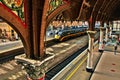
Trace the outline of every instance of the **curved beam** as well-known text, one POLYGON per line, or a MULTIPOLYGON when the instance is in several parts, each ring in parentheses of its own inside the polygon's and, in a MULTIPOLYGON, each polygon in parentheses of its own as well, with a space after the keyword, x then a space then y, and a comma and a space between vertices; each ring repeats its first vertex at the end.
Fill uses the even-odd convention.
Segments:
POLYGON ((96 20, 102 20, 102 18, 104 14, 103 12, 105 7, 108 5, 106 4, 110 1, 105 0, 104 1, 100 9, 99 10, 98 14, 96 18, 96 20), (102 16, 102 17, 101 18, 101 16, 102 16))
POLYGON ((87 19, 91 19, 90 18, 92 15, 93 10, 95 5, 97 1, 98 0, 90 0, 89 5, 90 3, 90 7, 89 7, 87 15, 88 15, 87 18, 87 19))
POLYGON ((86 1, 84 0, 82 2, 82 3, 79 13, 77 20, 80 20, 80 18, 82 14, 84 8, 83 8, 86 1))
MULTIPOLYGON (((99 2, 97 3, 103 5, 98 8, 100 9, 97 9, 98 13, 96 15, 96 20, 98 20, 98 15, 102 14, 101 13, 100 11, 105 2, 105 0, 101 2, 103 3, 101 3, 99 2)), ((110 2, 109 0, 108 5, 110 2)), ((98 5, 95 6, 98 7, 98 5)), ((100 0, 100 1, 101 1, 102 0, 100 0)), ((111 1, 112 1, 113 0, 111 0, 111 1)))
POLYGON ((51 21, 58 15, 61 14, 61 13, 69 8, 70 8, 70 4, 66 4, 68 3, 64 4, 60 6, 56 9, 50 14, 48 15, 47 20, 47 26, 50 22, 51 21))
MULTIPOLYGON (((107 6, 105 8, 103 12, 104 14, 105 12, 106 16, 110 15, 106 13, 110 12, 109 11, 111 12, 112 10, 111 9, 115 6, 109 6, 111 5, 115 5, 113 4, 118 2, 114 0, 115 1, 111 0, 107 6)), ((107 20, 106 18, 108 17, 105 17, 104 16, 104 21, 108 21, 107 20)))
MULTIPOLYGON (((111 13, 114 7, 115 7, 117 3, 118 1, 113 0, 115 1, 111 2, 111 4, 109 4, 109 6, 105 8, 104 11, 105 13, 106 11, 106 15, 109 16, 110 15, 110 11, 111 13), (115 6, 110 6, 111 5, 115 5, 115 6)), ((107 17, 105 17, 104 20, 107 21, 107 17)))
POLYGON ((115 2, 112 0, 110 0, 106 7, 105 8, 103 12, 104 13, 105 13, 104 17, 104 21, 107 21, 108 23, 107 18, 108 18, 107 11, 105 11, 111 7, 111 5, 110 7, 111 3, 115 2))
POLYGON ((96 16, 96 15, 98 12, 100 8, 104 1, 98 0, 97 1, 94 7, 93 6, 93 10, 91 14, 92 16, 96 16))
POLYGON ((97 1, 94 7, 91 15, 93 18, 94 23, 93 26, 94 28, 96 19, 98 13, 100 9, 102 4, 103 4, 104 1, 98 0, 97 1))
POLYGON ((40 39, 39 43, 40 41, 39 46, 40 44, 39 50, 41 59, 45 57, 45 48, 44 37, 46 37, 45 34, 46 29, 47 25, 47 20, 46 16, 49 3, 49 1, 48 0, 44 0, 43 12, 42 13, 42 18, 40 32, 40 34, 39 41, 40 39))
POLYGON ((106 15, 107 17, 106 13, 106 9, 111 6, 108 6, 111 4, 108 4, 112 2, 110 1, 107 3, 106 1, 106 5, 103 10, 102 13, 103 14, 100 18, 101 21, 102 19, 105 23, 106 19, 106 15))
MULTIPOLYGON (((96 2, 94 1, 94 5, 92 5, 94 7, 91 9, 91 15, 90 16, 91 18, 89 19, 89 24, 91 28, 91 30, 94 30, 94 27, 95 27, 95 22, 96 22, 96 15, 98 12, 96 9, 99 9, 99 7, 97 5, 98 2, 101 2, 99 0, 96 0, 96 2), (92 22, 90 21, 90 19, 92 20, 92 22), (91 23, 90 22, 91 22, 91 23)), ((101 5, 100 3, 99 5, 101 5)), ((93 4, 93 3, 92 3, 93 4)))
POLYGON ((110 17, 116 8, 117 6, 118 8, 120 4, 119 0, 116 4, 116 6, 115 6, 108 11, 108 14, 110 17), (111 11, 112 9, 112 13, 111 11))
POLYGON ((4 19, 8 24, 10 24, 13 29, 15 29, 15 31, 19 34, 25 48, 26 53, 28 57, 30 56, 28 52, 29 50, 28 51, 29 45, 27 39, 28 37, 26 32, 28 31, 27 27, 26 26, 17 15, 14 14, 11 10, 1 3, 0 4, 0 9, 1 13, 0 11, 0 17, 4 19))

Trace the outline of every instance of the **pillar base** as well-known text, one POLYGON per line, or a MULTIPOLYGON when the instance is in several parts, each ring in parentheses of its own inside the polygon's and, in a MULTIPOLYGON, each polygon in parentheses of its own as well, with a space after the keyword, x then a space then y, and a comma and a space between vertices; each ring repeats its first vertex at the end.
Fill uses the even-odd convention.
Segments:
POLYGON ((86 68, 87 73, 88 72, 91 72, 91 74, 94 70, 90 68, 86 68))
POLYGON ((103 50, 99 50, 100 53, 103 53, 105 51, 103 50))
POLYGON ((25 70, 27 74, 27 78, 30 79, 36 80, 40 79, 38 80, 43 80, 45 77, 45 73, 48 69, 48 67, 47 67, 54 58, 54 55, 51 56, 43 60, 44 61, 30 59, 26 58, 25 54, 21 54, 23 55, 16 56, 15 59, 17 63, 21 65, 21 67, 25 70))

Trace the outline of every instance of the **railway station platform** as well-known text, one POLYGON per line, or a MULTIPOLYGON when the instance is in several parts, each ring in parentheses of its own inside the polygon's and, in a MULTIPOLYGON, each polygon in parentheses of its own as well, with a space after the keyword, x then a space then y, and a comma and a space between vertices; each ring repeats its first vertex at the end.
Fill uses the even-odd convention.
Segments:
MULTIPOLYGON (((70 55, 85 44, 88 44, 86 43, 87 41, 87 36, 83 37, 77 38, 75 40, 71 40, 67 42, 63 42, 59 44, 54 45, 50 47, 46 48, 47 53, 56 55, 55 59, 54 60, 50 65, 49 63, 49 67, 57 63, 58 63, 59 60, 61 60, 66 57, 70 55), (72 49, 74 46, 74 50, 72 49)), ((0 64, 0 73, 1 71, 0 76, 0 80, 26 80, 26 75, 24 74, 26 74, 24 70, 21 69, 20 65, 19 65, 14 61, 16 60, 12 60, 12 61, 5 62, 7 63, 0 64)), ((5 44, 7 44, 6 42, 5 44)))
POLYGON ((109 47, 111 46, 105 46, 105 51, 103 52, 101 57, 95 69, 95 70, 92 75, 90 79, 91 80, 120 80, 120 47, 119 45, 115 56, 114 51, 114 47, 113 46, 109 47))
MULTIPOLYGON (((85 61, 79 68, 78 65, 75 68, 72 73, 72 76, 71 73, 64 79, 61 79, 64 80, 120 80, 120 68, 119 70, 120 62, 120 46, 118 46, 117 53, 118 54, 114 55, 114 51, 113 46, 106 45, 103 53, 102 54, 98 52, 98 45, 97 45, 94 50, 93 55, 94 53, 94 67, 95 65, 94 70, 95 68, 94 72, 90 73, 91 72, 86 72, 86 59, 85 61), (70 77, 69 79, 67 78, 70 77)), ((24 70, 22 70, 20 66, 16 64, 14 60, 3 64, 0 64, 0 80, 5 80, 3 79, 10 80, 26 80, 26 78, 24 70)), ((53 46, 51 48, 47 48, 47 51, 51 52, 51 50, 52 49, 56 48, 57 47, 53 46)), ((55 55, 59 54, 63 54, 63 51, 62 51, 59 53, 57 53, 58 51, 53 52, 58 54, 55 55)), ((60 46, 56 45, 58 47, 59 47, 63 46, 62 42, 60 46)), ((57 61, 59 59, 61 59, 61 57, 57 57, 57 61)), ((77 44, 81 43, 80 41, 75 44, 77 44)), ((55 78, 57 79, 52 79, 55 80, 62 80, 55 78)), ((65 47, 67 46, 66 44, 65 47)), ((72 51, 71 48, 70 50, 72 51)), ((74 43, 73 41, 72 43, 74 43)), ((54 51, 53 49, 52 52, 53 51, 54 51)), ((70 66, 72 66, 71 64, 70 66)), ((64 73, 63 75, 65 75, 64 73)))
POLYGON ((86 69, 86 65, 87 59, 84 59, 75 66, 73 66, 75 67, 71 70, 68 69, 70 68, 74 65, 72 64, 75 64, 76 60, 71 63, 59 73, 53 78, 51 79, 54 80, 120 80, 120 67, 119 69, 120 65, 120 47, 118 44, 118 48, 115 56, 114 51, 114 46, 111 46, 106 44, 105 47, 104 52, 102 53, 98 52, 98 44, 97 44, 93 52, 94 55, 93 60, 94 64, 93 65, 94 67, 94 71, 92 72, 87 72, 86 69))

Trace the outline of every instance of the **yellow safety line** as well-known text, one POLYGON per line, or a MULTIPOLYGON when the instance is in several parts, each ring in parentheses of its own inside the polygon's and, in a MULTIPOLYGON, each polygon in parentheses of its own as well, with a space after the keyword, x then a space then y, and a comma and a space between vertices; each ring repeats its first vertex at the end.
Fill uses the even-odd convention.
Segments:
POLYGON ((87 59, 87 55, 84 60, 83 58, 83 61, 76 67, 78 68, 75 68, 71 74, 65 79, 68 80, 74 75, 72 74, 76 74, 75 73, 81 66, 85 61, 87 59))

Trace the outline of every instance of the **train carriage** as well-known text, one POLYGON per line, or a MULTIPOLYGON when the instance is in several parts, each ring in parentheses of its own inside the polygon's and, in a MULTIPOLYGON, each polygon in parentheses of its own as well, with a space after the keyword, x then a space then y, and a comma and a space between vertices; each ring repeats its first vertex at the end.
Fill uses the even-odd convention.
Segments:
POLYGON ((87 27, 77 27, 75 28, 71 28, 67 30, 59 30, 55 35, 55 40, 59 41, 63 41, 69 39, 69 38, 73 38, 77 36, 79 36, 85 34, 87 29, 89 28, 87 27))

